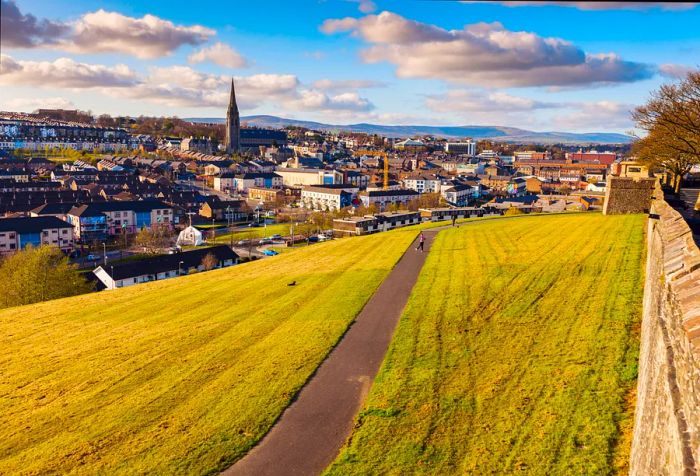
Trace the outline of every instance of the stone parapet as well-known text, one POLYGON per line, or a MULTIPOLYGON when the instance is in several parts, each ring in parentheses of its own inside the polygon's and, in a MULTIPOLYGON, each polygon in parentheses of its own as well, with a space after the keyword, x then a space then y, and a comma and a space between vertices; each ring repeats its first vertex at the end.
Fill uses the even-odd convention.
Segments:
POLYGON ((643 317, 642 322, 637 401, 630 467, 630 475, 697 475, 700 470, 700 251, 694 241, 691 231, 681 215, 664 201, 662 192, 657 185, 648 223, 648 245, 643 317))
POLYGON ((607 181, 605 199, 603 209, 603 214, 614 214, 645 213, 649 212, 652 197, 657 179, 653 178, 643 178, 621 177, 610 175, 607 181))

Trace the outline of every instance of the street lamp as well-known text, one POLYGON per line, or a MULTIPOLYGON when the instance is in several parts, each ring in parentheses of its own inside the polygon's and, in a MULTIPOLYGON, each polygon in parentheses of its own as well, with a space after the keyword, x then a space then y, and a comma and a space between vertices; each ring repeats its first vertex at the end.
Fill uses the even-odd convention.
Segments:
POLYGON ((233 236, 231 228, 232 223, 231 210, 230 206, 227 206, 226 210, 227 216, 226 214, 227 220, 227 230, 230 236, 230 246, 233 247, 233 236))
POLYGON ((106 267, 107 263, 106 246, 105 242, 102 243, 103 247, 103 254, 104 264, 106 267))
POLYGON ((183 261, 179 261, 178 266, 178 276, 181 276, 181 265, 185 263, 183 261))
POLYGON ((111 268, 112 286, 111 290, 115 289, 116 285, 116 280, 114 274, 114 267, 112 264, 111 268))

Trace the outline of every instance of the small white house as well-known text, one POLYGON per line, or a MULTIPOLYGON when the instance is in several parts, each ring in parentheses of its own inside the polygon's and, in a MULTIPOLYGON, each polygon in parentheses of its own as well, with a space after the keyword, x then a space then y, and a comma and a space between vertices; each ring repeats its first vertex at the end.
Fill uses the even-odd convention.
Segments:
POLYGON ((205 264, 205 256, 210 255, 214 256, 215 260, 212 267, 217 268, 227 267, 237 264, 239 256, 227 246, 222 245, 206 248, 202 248, 190 251, 172 254, 156 256, 120 264, 99 266, 92 272, 107 289, 114 289, 147 282, 171 278, 197 271, 205 271, 209 269, 205 264))

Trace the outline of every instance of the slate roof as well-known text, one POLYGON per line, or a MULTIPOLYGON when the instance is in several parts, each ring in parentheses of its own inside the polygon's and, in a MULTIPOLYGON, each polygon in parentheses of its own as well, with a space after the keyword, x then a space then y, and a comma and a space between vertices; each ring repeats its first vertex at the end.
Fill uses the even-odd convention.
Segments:
POLYGON ((199 266, 206 255, 211 253, 220 261, 237 259, 239 256, 226 245, 205 248, 201 248, 189 251, 166 255, 161 255, 115 265, 100 266, 102 269, 115 280, 119 280, 146 275, 153 275, 164 272, 177 270, 180 266, 182 270, 199 266), (183 264, 179 266, 181 260, 183 264))
POLYGON ((20 233, 37 233, 49 228, 72 228, 72 225, 56 217, 50 216, 44 217, 30 217, 12 218, 0 219, 0 232, 14 231, 20 233))
POLYGON ((121 201, 94 203, 86 205, 82 205, 71 210, 69 214, 76 216, 98 216, 104 212, 119 211, 125 211, 146 212, 158 209, 168 209, 172 207, 160 201, 150 200, 145 200, 141 201, 121 201))

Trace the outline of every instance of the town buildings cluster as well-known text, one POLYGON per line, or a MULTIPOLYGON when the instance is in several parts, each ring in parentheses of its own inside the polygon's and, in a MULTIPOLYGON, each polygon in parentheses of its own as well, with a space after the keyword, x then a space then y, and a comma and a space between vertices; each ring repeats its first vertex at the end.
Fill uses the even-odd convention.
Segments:
POLYGON ((390 138, 373 135, 290 128, 279 130, 242 127, 232 83, 223 145, 206 138, 131 135, 128 130, 12 113, 0 113, 0 217, 0 255, 14 252, 28 245, 53 244, 67 252, 135 234, 145 228, 181 229, 195 221, 239 222, 250 218, 256 206, 299 207, 315 211, 361 210, 338 225, 341 234, 364 234, 442 216, 480 216, 516 206, 526 211, 559 211, 573 208, 586 209, 600 204, 607 176, 619 157, 615 152, 573 150, 554 156, 549 149, 513 150, 511 154, 466 138, 445 140, 434 137, 390 138), (40 156, 40 151, 55 148, 91 151, 89 159, 56 161, 40 156), (434 211, 425 210, 425 196, 431 196, 434 211))

